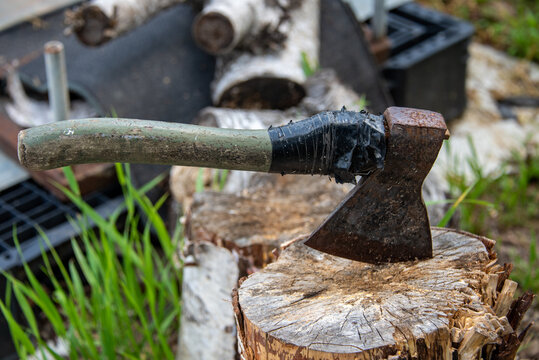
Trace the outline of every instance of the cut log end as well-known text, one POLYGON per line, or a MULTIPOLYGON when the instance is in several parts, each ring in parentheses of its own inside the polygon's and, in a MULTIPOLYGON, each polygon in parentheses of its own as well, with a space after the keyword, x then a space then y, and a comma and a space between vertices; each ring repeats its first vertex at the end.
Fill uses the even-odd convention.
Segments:
POLYGON ((114 26, 114 21, 105 14, 99 7, 91 5, 82 7, 78 12, 75 13, 76 19, 70 20, 73 24, 73 30, 80 41, 89 46, 98 46, 112 39, 109 33, 114 26))
POLYGON ((210 12, 199 15, 196 19, 193 25, 193 37, 199 47, 211 54, 218 54, 225 53, 231 50, 237 43, 234 26, 228 18, 221 14, 216 12, 210 12))
POLYGON ((319 252, 297 242, 284 249, 277 261, 246 279, 239 288, 236 309, 238 319, 240 347, 245 359, 383 359, 392 358, 451 359, 455 351, 464 359, 473 358, 485 346, 502 342, 502 337, 513 331, 504 314, 497 314, 490 305, 483 302, 484 282, 492 266, 491 255, 485 246, 477 237, 443 229, 433 229, 433 259, 421 261, 376 265, 352 261, 319 252))
POLYGON ((305 97, 305 91, 302 85, 285 78, 268 78, 256 77, 240 83, 236 84, 227 90, 220 99, 219 106, 231 108, 256 109, 278 109, 283 110, 296 105, 305 97))

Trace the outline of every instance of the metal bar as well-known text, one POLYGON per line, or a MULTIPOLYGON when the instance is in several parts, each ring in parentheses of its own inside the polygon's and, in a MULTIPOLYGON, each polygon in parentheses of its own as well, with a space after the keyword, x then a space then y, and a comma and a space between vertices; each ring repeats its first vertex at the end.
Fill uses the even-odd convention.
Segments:
POLYGON ((67 75, 64 50, 64 47, 62 43, 58 41, 50 41, 45 44, 44 49, 47 82, 50 106, 52 111, 54 121, 68 120, 69 114, 70 103, 67 82, 67 75))
POLYGON ((384 37, 387 33, 387 13, 385 7, 385 0, 374 0, 374 14, 372 19, 372 23, 373 31, 375 39, 379 39, 384 37))

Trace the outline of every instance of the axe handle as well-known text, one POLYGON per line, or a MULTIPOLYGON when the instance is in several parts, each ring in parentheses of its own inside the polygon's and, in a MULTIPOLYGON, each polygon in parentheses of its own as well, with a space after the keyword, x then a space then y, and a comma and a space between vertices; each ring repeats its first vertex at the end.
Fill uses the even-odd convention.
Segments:
POLYGON ((154 121, 108 118, 83 119, 62 121, 24 130, 19 133, 18 153, 21 164, 32 170, 43 170, 77 164, 103 162, 121 162, 180 165, 289 174, 323 174, 335 178, 337 182, 355 182, 356 175, 366 175, 378 169, 383 169, 386 143, 382 116, 371 115, 365 112, 343 111, 327 111, 297 122, 261 130, 227 129, 154 121))
POLYGON ((20 163, 31 170, 43 170, 83 163, 122 162, 196 166, 238 170, 269 172, 272 158, 272 146, 267 130, 243 130, 227 129, 154 121, 110 118, 94 118, 62 121, 23 130, 19 134, 18 156, 20 163))

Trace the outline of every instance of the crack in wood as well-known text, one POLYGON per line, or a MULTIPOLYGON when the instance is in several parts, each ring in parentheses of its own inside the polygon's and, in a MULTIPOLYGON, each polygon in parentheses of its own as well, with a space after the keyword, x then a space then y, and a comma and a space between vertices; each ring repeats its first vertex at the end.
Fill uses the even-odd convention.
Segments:
POLYGON ((276 331, 287 327, 295 324, 295 322, 294 322, 287 324, 271 330, 267 331, 267 334, 269 334, 276 331))
POLYGON ((345 347, 352 347, 360 351, 364 351, 364 349, 358 346, 349 344, 340 344, 325 342, 312 342, 314 343, 310 343, 309 346, 310 347, 313 345, 323 345, 328 346, 345 347))
POLYGON ((345 316, 345 318, 341 325, 340 329, 339 329, 341 332, 344 326, 348 320, 348 318, 353 309, 352 307, 347 313, 345 316))
POLYGON ((292 305, 297 304, 297 303, 306 299, 312 298, 327 290, 327 288, 322 288, 324 289, 317 290, 310 292, 304 294, 301 298, 294 301, 289 304, 292 305))

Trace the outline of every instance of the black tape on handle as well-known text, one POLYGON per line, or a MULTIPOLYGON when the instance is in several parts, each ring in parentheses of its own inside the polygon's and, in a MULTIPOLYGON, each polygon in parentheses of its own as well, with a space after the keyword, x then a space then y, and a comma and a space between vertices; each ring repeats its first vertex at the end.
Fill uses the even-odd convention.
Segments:
POLYGON ((357 175, 367 175, 376 170, 383 168, 386 149, 386 144, 383 115, 373 115, 364 111, 360 112, 347 111, 343 107, 342 111, 331 111, 323 112, 301 121, 277 127, 272 127, 268 130, 272 145, 272 160, 270 172, 285 174, 317 174, 328 175, 335 178, 336 182, 341 183, 345 182, 354 183, 357 175))

